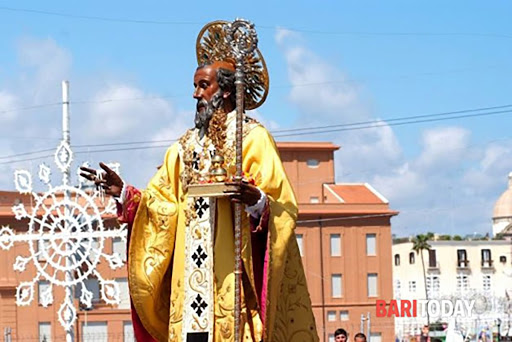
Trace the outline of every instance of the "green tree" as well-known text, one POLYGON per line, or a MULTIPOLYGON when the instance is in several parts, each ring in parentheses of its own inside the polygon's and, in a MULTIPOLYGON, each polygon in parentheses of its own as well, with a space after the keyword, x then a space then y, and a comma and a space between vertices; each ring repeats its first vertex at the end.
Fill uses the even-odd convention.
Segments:
MULTIPOLYGON (((412 240, 413 244, 412 249, 414 251, 421 256, 421 261, 423 269, 424 286, 425 290, 426 299, 428 300, 428 294, 426 280, 426 274, 424 261, 423 252, 425 250, 430 250, 431 248, 430 244, 428 242, 428 235, 419 234, 412 240)), ((430 319, 427 311, 427 324, 431 325, 430 324, 430 319)))

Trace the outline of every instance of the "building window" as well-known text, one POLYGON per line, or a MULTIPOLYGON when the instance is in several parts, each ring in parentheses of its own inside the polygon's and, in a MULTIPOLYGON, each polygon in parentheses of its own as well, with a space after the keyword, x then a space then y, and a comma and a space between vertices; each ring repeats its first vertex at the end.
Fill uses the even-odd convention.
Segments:
MULTIPOLYGON (((100 243, 98 240, 98 238, 91 238, 89 239, 85 239, 84 244, 88 246, 90 245, 91 247, 91 249, 89 253, 89 260, 95 260, 101 256, 96 252, 98 251, 100 247, 100 243)), ((85 247, 81 251, 83 254, 85 251, 85 247)))
POLYGON ((331 234, 330 237, 330 246, 331 256, 341 256, 341 235, 339 234, 331 234))
POLYGON ((376 297, 378 294, 377 288, 378 278, 377 274, 373 273, 371 273, 367 275, 367 287, 368 297, 376 297))
POLYGON ((482 267, 491 267, 492 265, 491 250, 489 249, 482 249, 481 252, 481 263, 482 267))
POLYGON ((123 324, 123 342, 136 342, 134 334, 133 326, 131 321, 124 321, 123 324))
POLYGON ((307 162, 307 166, 310 168, 318 168, 319 164, 319 160, 315 159, 308 159, 307 162))
POLYGON ((118 306, 119 309, 130 309, 130 296, 129 292, 128 279, 126 278, 117 278, 116 280, 119 285, 120 297, 120 302, 118 306))
POLYGON ((120 237, 116 237, 112 239, 112 249, 113 253, 118 253, 122 260, 125 261, 126 261, 126 242, 121 239, 120 237))
POLYGON ((82 332, 83 337, 82 341, 86 342, 101 341, 108 341, 108 337, 107 322, 82 322, 82 332))
POLYGON ((395 266, 399 266, 400 264, 400 256, 399 254, 395 254, 394 258, 394 262, 395 266))
POLYGON ((411 293, 415 293, 416 291, 416 281, 409 281, 409 292, 411 293))
MULTIPOLYGON (((38 284, 38 303, 41 305, 43 305, 44 301, 43 300, 43 295, 49 291, 51 291, 50 286, 50 282, 48 281, 39 281, 38 284)), ((45 304, 49 305, 49 304, 48 300, 45 304)))
MULTIPOLYGON (((92 298, 91 302, 96 303, 100 301, 100 286, 98 280, 95 278, 89 278, 84 280, 84 284, 87 290, 92 293, 92 298)), ((80 282, 76 287, 75 297, 80 298, 82 294, 82 285, 80 282)))
POLYGON ((457 291, 462 292, 467 291, 469 288, 469 280, 467 275, 463 274, 458 274, 456 278, 456 285, 457 291))
POLYGON ((51 250, 50 241, 50 240, 43 239, 39 239, 37 242, 38 256, 38 260, 45 260, 48 252, 49 251, 51 250))
POLYGON ((327 314, 327 320, 330 322, 336 321, 336 311, 328 311, 327 314))
POLYGON ((506 256, 500 256, 500 262, 502 263, 506 263, 507 259, 506 256))
POLYGON ((299 250, 301 258, 304 254, 303 253, 303 234, 296 234, 296 237, 299 250))
POLYGON ((457 266, 460 267, 468 267, 468 263, 466 251, 465 249, 458 249, 457 252, 457 266))
POLYGON ((51 323, 49 322, 40 322, 39 325, 39 342, 50 342, 52 341, 51 336, 51 323))
POLYGON ((440 287, 440 280, 439 276, 435 275, 428 275, 426 279, 427 292, 429 300, 430 299, 435 298, 439 295, 440 287))
POLYGON ((372 256, 376 255, 376 234, 366 234, 366 251, 368 256, 372 256))
POLYGON ((313 204, 319 203, 319 197, 317 196, 311 196, 310 199, 310 203, 315 203, 313 204))
POLYGON ((429 257, 429 267, 432 268, 436 268, 437 266, 436 250, 432 249, 430 249, 429 251, 428 249, 429 257))
POLYGON ((348 321, 349 319, 349 311, 347 310, 344 310, 340 311, 340 320, 343 321, 348 321))
POLYGON ((415 256, 414 252, 410 252, 412 253, 409 253, 409 262, 410 264, 414 264, 415 262, 415 256))
POLYGON ((401 293, 401 283, 399 279, 395 280, 394 289, 394 294, 396 299, 400 299, 401 293))
POLYGON ((486 292, 490 292, 491 290, 491 275, 484 274, 483 277, 483 290, 486 292))
POLYGON ((369 342, 380 342, 382 341, 381 337, 381 333, 379 332, 371 332, 369 342))
POLYGON ((332 274, 331 279, 331 285, 332 297, 341 297, 342 295, 342 275, 340 274, 332 274))

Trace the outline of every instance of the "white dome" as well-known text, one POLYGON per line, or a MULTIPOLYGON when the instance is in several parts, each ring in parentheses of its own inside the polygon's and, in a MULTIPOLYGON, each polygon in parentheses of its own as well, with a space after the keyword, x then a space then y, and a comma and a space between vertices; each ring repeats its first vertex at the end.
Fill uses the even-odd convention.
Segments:
POLYGON ((499 198, 495 204, 493 212, 493 219, 505 218, 512 217, 512 171, 508 177, 508 188, 499 198))

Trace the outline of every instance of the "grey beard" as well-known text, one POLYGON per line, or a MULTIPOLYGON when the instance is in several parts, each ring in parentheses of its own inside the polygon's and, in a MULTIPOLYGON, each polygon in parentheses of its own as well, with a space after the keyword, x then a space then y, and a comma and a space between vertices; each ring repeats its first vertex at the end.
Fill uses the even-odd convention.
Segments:
POLYGON ((212 97, 210 101, 202 100, 198 101, 197 106, 203 105, 205 108, 202 112, 196 111, 194 122, 195 122, 195 128, 199 130, 199 135, 202 140, 203 136, 207 133, 210 121, 214 114, 217 110, 223 107, 224 102, 222 97, 223 93, 220 89, 212 97))

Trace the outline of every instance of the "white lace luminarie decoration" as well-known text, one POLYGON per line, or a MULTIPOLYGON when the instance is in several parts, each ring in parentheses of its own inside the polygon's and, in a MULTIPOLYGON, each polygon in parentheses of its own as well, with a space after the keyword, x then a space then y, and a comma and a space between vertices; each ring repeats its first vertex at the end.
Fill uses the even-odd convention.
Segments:
POLYGON ((51 168, 44 163, 39 166, 38 179, 48 186, 48 191, 38 194, 33 190, 31 173, 25 170, 15 171, 14 178, 16 190, 21 194, 31 195, 33 199, 29 208, 22 202, 13 206, 12 210, 17 220, 28 219, 29 224, 27 233, 16 234, 7 226, 0 227, 0 248, 7 250, 16 242, 27 242, 30 252, 29 256, 18 256, 13 266, 16 271, 23 272, 31 261, 37 272, 31 281, 19 283, 16 293, 16 303, 20 306, 27 306, 33 301, 38 281, 46 281, 50 284, 39 296, 42 305, 46 307, 53 303, 53 286, 63 286, 66 293, 58 311, 58 320, 66 331, 70 332, 76 320, 77 313, 73 303, 73 288, 78 285, 81 290, 79 301, 88 308, 92 306, 93 293, 86 285, 88 279, 95 278, 99 281, 102 300, 109 304, 120 304, 120 286, 113 280, 105 280, 96 268, 102 259, 107 261, 112 270, 123 266, 122 256, 117 253, 110 254, 104 253, 104 246, 107 239, 120 238, 126 242, 126 226, 106 229, 103 223, 104 215, 116 215, 116 206, 113 199, 106 200, 102 192, 91 188, 87 192, 83 189, 86 183, 81 180, 79 187, 69 186, 69 171, 73 154, 69 144, 62 140, 55 154, 55 162, 62 175, 62 185, 51 186, 51 168))

